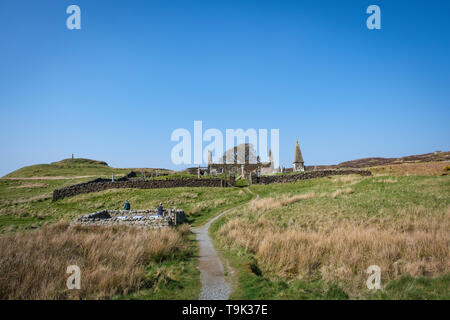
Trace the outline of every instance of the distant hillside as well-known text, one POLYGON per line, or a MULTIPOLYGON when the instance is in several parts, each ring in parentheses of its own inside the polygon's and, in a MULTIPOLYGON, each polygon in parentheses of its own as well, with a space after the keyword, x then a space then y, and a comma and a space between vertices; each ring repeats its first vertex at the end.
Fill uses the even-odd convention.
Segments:
POLYGON ((8 174, 2 178, 21 178, 44 177, 63 177, 67 176, 71 177, 88 176, 100 176, 116 174, 121 175, 126 174, 130 169, 121 169, 109 167, 107 162, 88 159, 78 158, 71 159, 69 158, 57 162, 53 162, 49 164, 41 164, 24 167, 8 174))
POLYGON ((111 177, 112 173, 118 177, 133 171, 139 174, 143 171, 148 177, 157 170, 160 173, 171 173, 171 170, 160 168, 115 168, 111 167, 105 162, 96 160, 80 158, 70 158, 48 164, 41 164, 24 167, 10 173, 2 178, 22 178, 51 177, 111 177))
POLYGON ((88 159, 82 158, 77 158, 71 159, 73 158, 69 158, 56 162, 52 162, 51 165, 56 165, 64 167, 66 166, 69 167, 79 166, 84 167, 93 165, 96 166, 100 165, 103 166, 108 166, 107 162, 101 161, 88 159))
POLYGON ((380 166, 393 164, 414 163, 426 162, 443 161, 450 161, 450 152, 446 152, 436 151, 436 152, 418 155, 407 156, 399 158, 384 158, 378 157, 357 159, 340 163, 336 165, 329 165, 307 166, 306 169, 311 170, 315 167, 316 169, 347 168, 362 168, 380 166))

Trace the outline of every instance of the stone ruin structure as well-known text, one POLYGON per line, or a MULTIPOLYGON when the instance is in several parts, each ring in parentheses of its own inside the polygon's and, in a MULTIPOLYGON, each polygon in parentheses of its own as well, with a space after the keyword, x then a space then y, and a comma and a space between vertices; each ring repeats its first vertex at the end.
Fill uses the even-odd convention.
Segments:
POLYGON ((370 170, 352 169, 332 169, 330 170, 324 170, 308 171, 289 174, 281 175, 272 175, 260 176, 252 175, 249 180, 253 184, 260 184, 283 183, 288 183, 311 179, 331 176, 338 175, 346 175, 357 174, 363 176, 371 176, 372 174, 370 170))
POLYGON ((245 145, 236 146, 225 153, 218 163, 213 163, 211 150, 208 153, 208 168, 201 168, 210 175, 227 174, 225 175, 236 174, 243 178, 249 177, 253 172, 259 175, 264 174, 271 174, 275 172, 271 149, 269 152, 269 162, 261 162, 259 156, 256 155, 251 144, 246 143, 245 145))
POLYGON ((294 156, 293 169, 294 172, 301 172, 305 171, 304 161, 303 158, 299 144, 297 139, 296 144, 295 152, 294 156))
POLYGON ((184 211, 179 209, 170 209, 164 210, 162 216, 157 216, 157 209, 151 209, 149 210, 104 210, 84 215, 76 219, 72 223, 72 225, 95 226, 119 226, 123 225, 147 228, 158 228, 178 225, 183 223, 187 220, 184 211))
MULTIPOLYGON (((299 144, 297 139, 295 149, 294 160, 292 169, 286 169, 283 167, 275 168, 272 152, 273 151, 269 150, 269 162, 261 162, 252 150, 252 145, 245 143, 241 150, 238 146, 229 150, 224 154, 218 163, 213 163, 211 150, 208 153, 208 167, 199 168, 200 173, 213 175, 222 174, 236 174, 243 178, 249 178, 253 175, 261 176, 262 175, 271 175, 277 173, 292 172, 301 172, 305 171, 304 161, 299 144), (227 162, 227 157, 232 159, 227 162)), ((197 172, 197 168, 189 168, 190 171, 197 172)))

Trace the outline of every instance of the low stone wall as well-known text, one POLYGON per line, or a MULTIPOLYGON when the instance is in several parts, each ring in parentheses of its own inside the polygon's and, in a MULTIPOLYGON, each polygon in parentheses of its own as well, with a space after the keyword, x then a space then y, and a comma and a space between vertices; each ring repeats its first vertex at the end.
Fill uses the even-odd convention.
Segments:
POLYGON ((184 211, 177 209, 169 209, 163 211, 163 216, 157 216, 157 210, 104 210, 81 216, 73 221, 71 225, 96 226, 116 226, 123 225, 147 228, 159 228, 177 225, 185 222, 186 218, 184 211))
POLYGON ((347 169, 349 170, 327 170, 309 171, 303 172, 296 174, 287 174, 279 175, 263 176, 257 177, 256 175, 252 176, 251 180, 253 184, 259 184, 282 183, 295 182, 297 181, 310 179, 329 176, 335 175, 339 175, 358 174, 362 176, 372 176, 371 171, 366 170, 347 169))
POLYGON ((109 189, 122 188, 131 188, 144 189, 163 188, 188 187, 225 187, 228 185, 224 180, 216 178, 194 179, 164 179, 136 180, 120 179, 113 181, 106 179, 99 178, 88 182, 69 186, 59 189, 53 190, 53 202, 64 198, 87 193, 97 192, 109 189))

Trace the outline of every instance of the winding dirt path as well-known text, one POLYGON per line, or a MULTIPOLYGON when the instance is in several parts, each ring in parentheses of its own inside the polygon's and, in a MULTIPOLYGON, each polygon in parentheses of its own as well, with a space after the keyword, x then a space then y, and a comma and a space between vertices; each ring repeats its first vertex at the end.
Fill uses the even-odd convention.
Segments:
MULTIPOLYGON (((198 266, 201 276, 201 283, 202 287, 199 298, 201 300, 227 300, 231 292, 230 284, 226 281, 224 273, 224 267, 214 247, 211 239, 209 235, 209 229, 212 223, 228 212, 242 205, 242 203, 232 208, 226 210, 222 212, 202 226, 191 228, 192 232, 196 234, 196 238, 199 244, 199 262, 198 266)), ((247 188, 245 189, 254 196, 255 194, 247 188)), ((251 199, 257 199, 260 196, 256 195, 256 198, 251 199)))

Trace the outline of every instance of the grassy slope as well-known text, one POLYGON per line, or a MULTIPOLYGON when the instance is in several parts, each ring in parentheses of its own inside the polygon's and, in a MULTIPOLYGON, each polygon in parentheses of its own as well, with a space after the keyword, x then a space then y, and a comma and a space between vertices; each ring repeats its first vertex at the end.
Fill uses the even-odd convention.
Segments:
MULTIPOLYGON (((150 190, 108 190, 103 192, 83 195, 52 203, 50 197, 52 189, 89 180, 92 178, 69 178, 90 175, 110 175, 112 170, 123 170, 123 174, 130 170, 110 168, 100 163, 85 163, 78 166, 54 164, 34 168, 28 167, 12 173, 9 177, 53 177, 66 176, 68 179, 50 180, 0 180, 0 233, 38 228, 42 225, 60 220, 70 220, 79 215, 105 208, 110 209, 121 208, 125 198, 130 201, 133 209, 142 209, 156 206, 161 200, 166 207, 176 206, 185 209, 191 223, 195 225, 203 223, 222 210, 249 200, 250 194, 238 189, 185 188, 150 190)), ((350 187, 353 193, 335 198, 323 197, 313 198, 264 212, 264 217, 283 228, 293 224, 305 225, 310 224, 320 226, 322 216, 331 214, 336 221, 375 218, 387 215, 394 218, 398 210, 420 206, 433 212, 441 211, 449 206, 450 181, 448 177, 411 176, 407 177, 373 177, 356 182, 339 178, 310 180, 292 184, 261 186, 251 187, 264 198, 309 193, 312 189, 316 194, 333 193, 336 189, 350 187)), ((337 284, 328 282, 316 277, 298 279, 280 276, 273 272, 260 273, 258 261, 252 253, 240 248, 228 248, 222 252, 239 271, 239 283, 231 298, 300 299, 323 298, 347 298, 349 294, 337 284)), ((118 298, 155 299, 190 299, 197 296, 200 289, 195 256, 188 259, 170 259, 157 265, 147 265, 148 278, 160 279, 150 288, 118 298)), ((380 299, 393 298, 448 298, 449 276, 443 275, 439 277, 401 277, 386 284, 383 291, 373 294, 363 293, 359 297, 380 299)), ((219 228, 231 220, 248 217, 248 213, 242 210, 228 214, 212 226, 215 237, 219 228)), ((387 169, 378 169, 377 174, 403 175, 405 170, 395 171, 396 167, 387 169)), ((196 251, 196 244, 191 234, 190 242, 191 250, 196 251)), ((217 245, 223 245, 221 237, 216 237, 217 245)), ((418 173, 407 169, 406 174, 418 173)), ((122 171, 114 171, 118 176, 122 171)))
MULTIPOLYGON (((449 299, 450 276, 441 272, 433 276, 412 277, 402 273, 390 281, 382 278, 383 290, 375 293, 368 292, 363 283, 355 289, 346 287, 343 282, 324 279, 321 275, 321 265, 311 266, 309 274, 286 273, 266 261, 263 254, 266 243, 252 244, 255 240, 248 234, 254 234, 266 225, 272 227, 262 232, 262 236, 274 230, 281 237, 285 231, 294 230, 308 234, 311 230, 329 229, 355 222, 372 225, 381 229, 388 228, 390 224, 407 228, 414 215, 428 214, 440 221, 448 220, 448 212, 450 205, 450 178, 431 176, 397 176, 393 178, 385 176, 363 178, 355 177, 337 177, 317 179, 287 184, 278 184, 263 186, 251 186, 252 190, 263 198, 280 198, 284 196, 290 199, 297 194, 314 194, 301 200, 267 209, 266 211, 257 213, 249 207, 245 210, 236 210, 218 220, 212 227, 212 233, 217 244, 238 271, 238 279, 231 298, 238 299, 341 299, 345 298, 390 299, 449 299), (339 189, 350 189, 349 194, 339 194, 334 192, 339 189)), ((294 242, 286 250, 290 255, 294 254, 294 242)), ((448 252, 442 254, 444 260, 448 261, 448 252)), ((282 246, 278 250, 270 249, 269 252, 284 250, 282 246)), ((277 236, 267 238, 276 241, 277 236)), ((327 259, 320 258, 323 264, 327 259)), ((274 203, 269 200, 269 206, 274 203)), ((362 279, 368 277, 363 274, 362 279)), ((392 263, 396 262, 393 256, 392 263)))
POLYGON ((8 174, 3 178, 21 178, 44 177, 63 177, 67 176, 71 177, 86 176, 93 176, 97 177, 101 176, 122 175, 128 173, 131 169, 121 169, 109 167, 105 162, 87 159, 67 159, 49 164, 41 164, 24 167, 8 174))
MULTIPOLYGON (((250 196, 241 190, 232 188, 184 188, 162 189, 113 189, 100 192, 81 195, 53 202, 51 200, 51 189, 76 182, 73 180, 33 181, 33 184, 46 183, 46 187, 38 188, 16 188, 24 184, 19 181, 0 180, 0 233, 6 229, 13 231, 20 226, 36 227, 44 222, 55 222, 61 219, 70 220, 80 215, 104 209, 121 209, 125 200, 129 201, 133 209, 141 209, 156 208, 161 201, 166 208, 176 207, 184 209, 189 221, 193 225, 202 224, 224 209, 231 207, 238 203, 248 200, 250 196)), ((33 185, 26 182, 26 185, 33 185)))
MULTIPOLYGON (((93 178, 72 178, 78 176, 110 174, 112 170, 123 170, 110 168, 100 163, 85 162, 73 164, 63 160, 63 164, 40 165, 24 168, 12 173, 8 177, 21 177, 25 178, 36 177, 66 176, 68 179, 36 179, 32 180, 24 179, 0 179, 0 233, 7 233, 2 238, 14 232, 23 232, 27 233, 44 225, 51 224, 61 220, 69 221, 80 215, 103 209, 118 209, 122 208, 124 200, 129 200, 133 209, 142 209, 155 208, 161 201, 165 207, 176 207, 184 209, 191 224, 196 225, 202 224, 221 211, 234 205, 248 200, 251 196, 242 190, 231 188, 185 188, 141 190, 133 189, 118 189, 76 196, 55 202, 51 202, 51 192, 56 188, 86 181, 93 178)), ((197 299, 200 288, 199 272, 196 267, 196 260, 197 245, 192 233, 188 238, 191 254, 164 260, 157 264, 146 265, 146 272, 153 285, 143 290, 123 296, 117 296, 118 299, 197 299)), ((123 169, 124 173, 130 170, 123 169)))
MULTIPOLYGON (((176 207, 184 209, 191 224, 197 225, 203 223, 224 209, 246 201, 250 198, 249 194, 235 188, 185 188, 141 190, 131 189, 120 189, 82 195, 54 202, 48 198, 26 201, 31 195, 34 199, 47 192, 50 187, 42 188, 32 188, 28 192, 20 189, 20 198, 14 200, 13 189, 9 189, 16 181, 0 181, 0 195, 9 199, 7 202, 3 201, 0 206, 0 232, 8 233, 38 228, 45 224, 54 223, 60 220, 68 221, 80 215, 102 209, 117 209, 121 208, 125 199, 129 200, 133 209, 141 209, 154 208, 162 201, 165 207, 176 207)), ((146 299, 196 299, 199 293, 200 287, 199 273, 196 267, 196 254, 192 254, 164 261, 158 264, 147 265, 147 274, 150 279, 158 279, 153 286, 139 292, 117 298, 146 299)), ((196 252, 197 248, 196 241, 190 236, 190 250, 196 252)), ((61 184, 61 181, 50 181, 55 184, 61 184)))
MULTIPOLYGON (((81 214, 101 209, 116 209, 121 208, 125 199, 130 200, 134 209, 154 208, 161 200, 165 206, 177 206, 185 209, 192 224, 200 224, 206 221, 220 210, 231 206, 235 203, 245 199, 245 197, 235 197, 236 191, 229 190, 225 191, 193 188, 194 193, 189 193, 190 188, 159 190, 111 190, 99 193, 79 196, 54 203, 50 201, 53 190, 66 186, 88 181, 94 177, 109 176, 113 173, 119 176, 130 171, 132 169, 119 169, 109 167, 105 162, 86 159, 67 159, 49 164, 25 167, 9 174, 4 179, 0 179, 0 233, 7 229, 11 230, 27 228, 36 228, 46 222, 54 222, 60 219, 71 219, 81 214)), ((148 174, 155 169, 145 169, 148 174)), ((167 178, 167 175, 158 178, 167 178)))
POLYGON ((147 279, 152 279, 155 283, 153 286, 125 295, 119 295, 113 298, 121 301, 127 299, 138 300, 197 300, 201 289, 200 272, 197 267, 198 246, 194 234, 191 233, 187 239, 189 242, 189 253, 171 260, 161 262, 156 264, 146 266, 146 273, 147 279))
POLYGON ((187 225, 157 230, 146 230, 138 228, 118 227, 113 228, 93 227, 71 227, 66 221, 32 231, 0 237, 0 271, 3 276, 0 279, 0 299, 110 299, 122 294, 145 289, 150 297, 160 295, 160 287, 176 285, 171 296, 195 299, 199 291, 198 271, 195 271, 195 247, 189 240, 191 234, 187 225), (81 271, 81 289, 76 291, 67 290, 65 285, 67 277, 65 271, 68 265, 78 265, 81 271))

